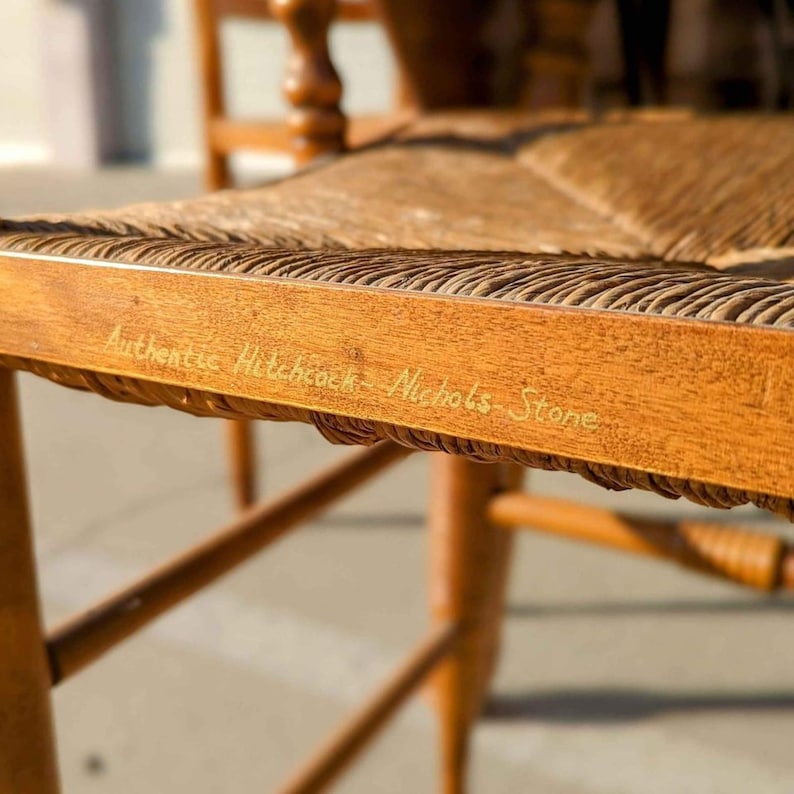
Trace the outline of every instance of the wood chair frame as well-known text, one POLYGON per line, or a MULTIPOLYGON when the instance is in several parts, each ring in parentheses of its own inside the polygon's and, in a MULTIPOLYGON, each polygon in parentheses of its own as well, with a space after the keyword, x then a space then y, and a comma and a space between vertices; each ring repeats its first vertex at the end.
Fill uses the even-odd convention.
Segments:
MULTIPOLYGON (((120 375, 147 383, 201 390, 207 405, 171 405, 196 412, 245 419, 247 406, 261 401, 413 428, 782 496, 794 495, 794 458, 790 430, 794 423, 794 371, 779 364, 794 357, 793 332, 725 323, 394 291, 258 276, 196 271, 0 251, 0 293, 7 297, 0 315, 0 708, 0 792, 56 794, 59 790, 48 692, 173 606, 206 586, 363 482, 409 453, 390 440, 355 454, 286 494, 249 508, 220 532, 47 633, 42 624, 26 489, 14 369, 37 372, 69 386, 88 376, 92 390, 118 397, 112 386, 120 375), (322 387, 305 379, 270 377, 256 347, 264 340, 285 359, 310 361, 327 375, 322 387), (535 422, 527 400, 539 393, 533 373, 542 371, 545 403, 559 408, 559 421, 535 422), (439 401, 416 398, 411 385, 421 381, 458 395, 439 401), (499 410, 478 410, 475 393, 499 410), (776 439, 781 454, 770 457, 766 440, 776 439), (582 361, 598 362, 583 377, 582 361)), ((432 630, 388 681, 279 791, 288 794, 322 791, 333 782, 412 692, 432 673, 440 728, 441 792, 464 792, 468 737, 489 683, 497 653, 513 528, 526 524, 640 553, 660 556, 720 577, 766 590, 794 585, 792 553, 780 539, 713 525, 657 524, 526 495, 521 489, 522 468, 515 464, 485 464, 435 452, 430 517, 432 630)), ((333 93, 301 85, 325 70, 324 30, 331 15, 308 16, 305 8, 331 4, 284 0, 282 10, 299 54, 293 62, 294 101, 301 112, 293 126, 301 150, 338 152, 345 145, 333 93)), ((395 262, 411 264, 412 251, 390 251, 395 262)))

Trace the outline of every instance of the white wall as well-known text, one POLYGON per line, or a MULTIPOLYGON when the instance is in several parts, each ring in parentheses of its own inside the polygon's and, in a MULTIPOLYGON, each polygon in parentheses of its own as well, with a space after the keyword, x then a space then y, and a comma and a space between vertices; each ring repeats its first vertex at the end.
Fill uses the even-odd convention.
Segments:
MULTIPOLYGON (((115 4, 115 28, 108 33, 113 55, 117 59, 118 150, 129 158, 149 154, 156 164, 182 166, 200 163, 200 132, 193 31, 192 4, 189 0, 106 0, 115 4)), ((0 162, 41 161, 47 157, 49 136, 59 132, 49 128, 42 63, 42 48, 56 46, 57 42, 43 40, 41 21, 47 4, 77 4, 82 0, 0 0, 0 30, 4 31, 0 65, 0 162)), ((286 60, 285 32, 276 24, 237 20, 226 22, 223 31, 231 109, 239 115, 281 117, 284 113, 280 85, 286 60)), ((332 49, 345 83, 344 107, 355 112, 377 112, 391 107, 393 67, 381 31, 373 25, 338 24, 332 33, 332 49)))
POLYGON ((0 49, 0 163, 19 161, 29 162, 44 160, 47 154, 47 141, 43 76, 40 69, 39 0, 0 0, 0 30, 2 34, 2 45, 0 49))

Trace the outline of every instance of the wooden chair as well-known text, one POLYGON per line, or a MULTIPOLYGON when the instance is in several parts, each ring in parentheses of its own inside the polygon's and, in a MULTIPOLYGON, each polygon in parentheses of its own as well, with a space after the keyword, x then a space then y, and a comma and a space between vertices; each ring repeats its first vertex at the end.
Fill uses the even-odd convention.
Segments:
MULTIPOLYGON (((787 117, 638 117, 599 122, 573 110, 535 115, 487 112, 429 113, 382 144, 339 156, 274 185, 175 203, 0 221, 0 586, 0 791, 51 794, 58 791, 48 692, 142 627, 412 450, 434 452, 434 481, 429 525, 433 554, 432 631, 387 683, 280 791, 319 792, 334 780, 431 672, 440 727, 441 791, 463 792, 467 742, 494 667, 512 533, 526 523, 667 559, 764 590, 793 586, 792 554, 781 539, 716 525, 664 525, 550 501, 520 490, 525 467, 572 471, 609 488, 638 488, 723 508, 748 503, 794 519, 794 372, 786 365, 794 352, 793 222, 794 127, 787 117), (48 633, 41 625, 13 371, 23 370, 122 402, 167 406, 201 416, 310 422, 330 441, 369 446, 289 493, 247 510, 218 534, 48 633)), ((381 7, 413 91, 428 104, 481 85, 449 77, 465 71, 479 42, 479 3, 428 4, 394 0, 381 7), (433 87, 432 52, 450 58, 433 87), (441 24, 453 7, 461 22, 452 32, 441 24)), ((336 85, 324 43, 329 0, 284 0, 279 9, 297 47, 292 67, 297 110, 291 126, 299 148, 336 153, 344 148, 336 85)))

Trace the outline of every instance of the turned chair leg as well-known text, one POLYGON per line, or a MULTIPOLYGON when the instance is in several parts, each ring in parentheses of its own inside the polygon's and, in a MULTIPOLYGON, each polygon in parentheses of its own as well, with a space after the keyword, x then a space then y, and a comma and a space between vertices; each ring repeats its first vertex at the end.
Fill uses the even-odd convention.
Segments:
POLYGON ((495 664, 504 604, 512 540, 508 532, 489 523, 486 518, 487 505, 491 497, 501 489, 518 485, 518 466, 479 464, 455 455, 434 454, 430 515, 431 557, 431 606, 434 622, 461 622, 462 634, 455 651, 439 669, 434 679, 435 703, 440 725, 441 787, 442 794, 460 794, 464 791, 469 734, 482 705, 495 664))
POLYGON ((35 794, 56 794, 59 790, 50 700, 50 676, 42 628, 27 502, 14 374, 0 367, 0 792, 35 794))
POLYGON ((231 477, 236 501, 239 508, 243 509, 253 504, 256 499, 256 452, 253 423, 247 420, 232 420, 227 422, 231 477))

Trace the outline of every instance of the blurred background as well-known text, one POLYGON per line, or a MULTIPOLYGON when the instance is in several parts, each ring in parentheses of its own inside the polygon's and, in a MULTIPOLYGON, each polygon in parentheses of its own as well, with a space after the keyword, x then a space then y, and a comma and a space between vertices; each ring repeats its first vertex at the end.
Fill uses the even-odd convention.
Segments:
MULTIPOLYGON (((426 626, 426 456, 416 456, 137 637, 55 693, 59 743, 66 794, 160 792, 201 794, 270 790, 386 673, 426 626)), ((662 564, 531 534, 519 538, 500 671, 474 743, 473 792, 575 794, 702 792, 794 792, 794 760, 789 739, 794 712, 794 600, 766 597, 662 564)), ((1 0, 0 5, 0 215, 8 216, 186 197, 202 190, 203 140, 193 4, 185 0, 1 0)), ((22 376, 23 406, 42 587, 50 623, 79 610, 210 531, 233 511, 221 424, 161 410, 118 405, 22 376)), ((792 9, 786 1, 679 0, 670 6, 667 101, 705 108, 785 108, 791 104, 792 9)), ((221 30, 230 114, 280 120, 286 112, 280 89, 287 53, 286 35, 277 24, 232 18, 221 30)), ((406 712, 337 789, 348 794, 434 791, 435 738, 431 716, 420 701, 406 712)), ((377 22, 335 24, 331 46, 345 86, 344 105, 353 114, 384 113, 394 106, 398 73, 385 34, 377 22)), ((596 2, 586 30, 591 67, 581 102, 598 109, 628 104, 629 96, 616 2, 596 2)), ((257 428, 263 489, 270 493, 342 454, 309 428, 264 423, 257 428)), ((711 511, 638 493, 608 494, 571 475, 530 473, 530 486, 543 492, 660 516, 715 517, 711 511)), ((293 167, 288 153, 271 151, 234 154, 235 170, 249 180, 281 175, 293 167)), ((749 507, 716 517, 792 536, 789 527, 749 507)))
MULTIPOLYGON (((89 167, 112 162, 144 161, 156 167, 198 169, 203 159, 193 4, 186 0, 4 0, 0 7, 0 24, 8 34, 0 55, 0 95, 4 104, 0 120, 0 163, 89 167)), ((668 101, 704 107, 772 107, 790 104, 794 65, 794 27, 789 0, 680 0, 671 4, 667 54, 668 101)), ((288 51, 283 31, 277 24, 230 18, 222 28, 228 108, 233 116, 282 118, 286 109, 279 90, 288 51)), ((356 114, 383 113, 394 107, 397 74, 381 25, 341 23, 332 26, 332 56, 343 77, 345 109, 356 114)), ((642 0, 602 0, 593 3, 586 34, 589 62, 585 102, 600 107, 626 103, 618 6, 642 8, 642 0)), ((523 0, 506 0, 506 5, 520 6, 523 0)))
MULTIPOLYGON (((0 5, 0 25, 12 33, 1 52, 0 94, 5 108, 0 116, 0 161, 4 163, 46 163, 59 166, 92 166, 116 162, 145 162, 160 168, 199 170, 202 163, 199 79, 192 1, 184 0, 5 0, 0 5)), ((282 118, 286 108, 280 88, 286 66, 287 40, 281 25, 244 19, 228 19, 222 29, 229 111, 236 116, 282 118)), ((346 82, 345 104, 358 112, 388 111, 393 105, 394 67, 384 35, 379 25, 342 23, 333 27, 334 56, 346 82)))

